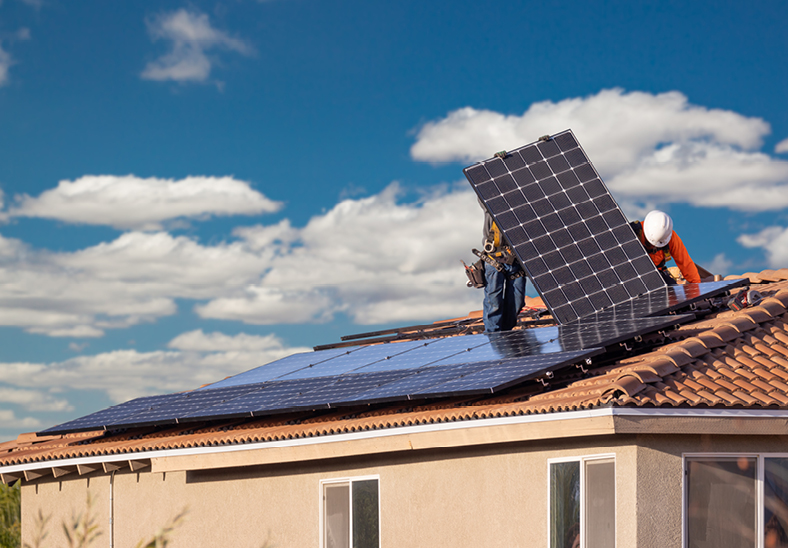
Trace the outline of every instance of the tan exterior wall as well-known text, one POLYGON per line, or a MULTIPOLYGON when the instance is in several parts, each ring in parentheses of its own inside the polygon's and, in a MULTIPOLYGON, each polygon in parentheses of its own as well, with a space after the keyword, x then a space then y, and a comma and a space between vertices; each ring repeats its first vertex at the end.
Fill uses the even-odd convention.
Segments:
MULTIPOLYGON (((186 522, 173 534, 173 548, 209 546, 261 547, 268 538, 276 547, 319 547, 320 480, 373 475, 380 477, 381 547, 548 547, 548 459, 603 454, 616 455, 616 535, 618 548, 680 548, 682 536, 682 454, 688 452, 788 452, 788 436, 736 436, 636 434, 546 441, 532 441, 379 454, 314 461, 186 471, 116 473, 113 484, 114 547, 133 547, 140 539, 148 538, 186 506, 189 510, 186 522)), ((110 476, 100 474, 90 477, 41 480, 23 486, 23 541, 32 542, 34 518, 39 509, 51 516, 49 537, 43 546, 62 546, 60 522, 84 508, 87 490, 95 497, 94 511, 104 534, 94 546, 109 546, 110 476)))
MULTIPOLYGON (((470 449, 415 451, 369 457, 355 457, 291 465, 283 464, 200 471, 156 473, 116 473, 114 480, 114 547, 133 547, 139 540, 149 537, 182 509, 188 507, 187 521, 173 534, 173 548, 207 546, 262 547, 267 537, 276 547, 319 547, 320 480, 370 475, 379 475, 382 547, 492 547, 547 546, 547 458, 616 453, 619 546, 627 546, 635 531, 634 494, 624 486, 634 483, 636 450, 632 446, 615 447, 612 437, 591 446, 577 441, 547 444, 515 443, 470 449)), ((41 508, 49 514, 55 505, 61 506, 50 523, 52 542, 61 534, 59 523, 67 507, 82 508, 88 479, 78 478, 68 481, 64 478, 22 488, 26 516, 33 515, 41 508)), ((99 521, 105 533, 95 546, 109 546, 109 478, 105 475, 90 479, 90 487, 99 499, 99 521)), ((30 542, 29 521, 24 522, 25 541, 30 542)))
MULTIPOLYGON (((637 511, 638 517, 637 548, 677 548, 682 547, 683 453, 788 453, 788 436, 716 436, 704 434, 663 436, 655 435, 638 435, 635 442, 638 446, 637 477, 637 511)), ((619 546, 630 546, 619 542, 619 546)))

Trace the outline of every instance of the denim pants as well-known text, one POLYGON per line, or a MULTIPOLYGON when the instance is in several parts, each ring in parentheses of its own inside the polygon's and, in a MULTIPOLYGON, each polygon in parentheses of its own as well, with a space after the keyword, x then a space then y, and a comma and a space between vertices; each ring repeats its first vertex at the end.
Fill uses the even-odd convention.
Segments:
POLYGON ((509 275, 520 271, 520 266, 516 263, 512 265, 504 265, 504 272, 498 272, 492 265, 485 263, 485 274, 486 282, 483 309, 485 331, 491 332, 511 330, 517 323, 518 314, 524 305, 526 278, 522 276, 513 280, 509 280, 509 275))

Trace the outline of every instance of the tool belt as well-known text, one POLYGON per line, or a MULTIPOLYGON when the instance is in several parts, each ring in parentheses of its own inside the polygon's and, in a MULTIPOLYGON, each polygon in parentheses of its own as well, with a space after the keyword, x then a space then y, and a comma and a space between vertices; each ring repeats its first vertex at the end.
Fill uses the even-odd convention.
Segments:
POLYGON ((486 280, 484 272, 484 262, 480 259, 469 266, 463 261, 462 261, 465 268, 466 275, 468 278, 467 287, 482 288, 486 286, 486 280))
MULTIPOLYGON (((510 265, 515 264, 516 259, 510 247, 504 247, 492 253, 485 251, 480 251, 476 249, 472 249, 472 252, 483 261, 492 266, 499 272, 505 273, 505 269, 504 265, 510 265)), ((525 275, 525 274, 521 268, 516 272, 507 275, 510 280, 514 280, 525 275)))

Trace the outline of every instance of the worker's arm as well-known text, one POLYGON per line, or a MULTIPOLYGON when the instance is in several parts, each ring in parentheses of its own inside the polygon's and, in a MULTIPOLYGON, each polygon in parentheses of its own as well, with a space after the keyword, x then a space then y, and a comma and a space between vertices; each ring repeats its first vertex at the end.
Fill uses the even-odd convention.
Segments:
POLYGON ((683 243, 675 231, 673 231, 669 244, 670 253, 677 265, 682 275, 688 282, 695 283, 700 283, 701 279, 696 266, 683 243))

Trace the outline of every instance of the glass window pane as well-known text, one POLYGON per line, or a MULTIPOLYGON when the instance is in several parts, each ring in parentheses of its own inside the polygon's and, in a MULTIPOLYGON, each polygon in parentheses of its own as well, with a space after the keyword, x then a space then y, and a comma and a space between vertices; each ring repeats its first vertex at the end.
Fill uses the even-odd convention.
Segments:
POLYGON ((756 486, 756 459, 752 457, 687 458, 687 524, 688 548, 753 548, 756 543, 756 508, 755 504, 756 486))
POLYGON ((764 473, 764 548, 788 548, 788 458, 766 458, 764 473))
POLYGON ((568 462, 566 463, 555 463, 550 465, 550 548, 575 548, 579 545, 580 525, 580 462, 568 462))
POLYGON ((327 548, 349 548, 350 517, 349 498, 349 484, 328 484, 324 486, 324 546, 327 548))
POLYGON ((378 480, 353 481, 353 548, 379 548, 379 525, 378 480))
POLYGON ((584 523, 586 548, 611 548, 615 546, 615 466, 613 458, 603 460, 590 460, 585 462, 585 518, 584 523))

